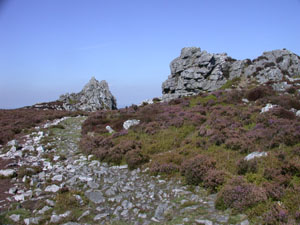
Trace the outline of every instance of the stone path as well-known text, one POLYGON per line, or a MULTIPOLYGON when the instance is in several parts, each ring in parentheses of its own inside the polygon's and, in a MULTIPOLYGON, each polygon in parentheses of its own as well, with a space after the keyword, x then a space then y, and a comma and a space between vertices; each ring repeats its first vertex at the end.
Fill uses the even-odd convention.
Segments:
POLYGON ((19 145, 15 142, 11 142, 9 147, 1 148, 0 159, 16 159, 18 166, 13 168, 18 176, 11 179, 13 187, 9 189, 6 205, 1 206, 9 209, 6 216, 11 224, 98 224, 217 224, 237 224, 248 225, 248 221, 244 215, 230 215, 230 211, 222 212, 214 208, 215 195, 207 195, 206 191, 198 187, 194 188, 186 186, 179 180, 166 179, 150 176, 146 170, 142 171, 140 169, 129 171, 126 165, 118 166, 109 166, 94 159, 92 155, 86 156, 79 151, 78 147, 81 125, 85 118, 80 116, 75 118, 64 118, 45 125, 45 128, 36 128, 35 132, 25 137, 25 142, 19 145))

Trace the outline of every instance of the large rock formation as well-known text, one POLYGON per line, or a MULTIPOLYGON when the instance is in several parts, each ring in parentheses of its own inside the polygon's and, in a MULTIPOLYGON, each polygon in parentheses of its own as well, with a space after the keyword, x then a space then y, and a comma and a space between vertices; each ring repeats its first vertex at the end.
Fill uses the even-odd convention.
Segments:
POLYGON ((84 87, 79 93, 76 93, 61 95, 59 99, 60 102, 63 102, 63 109, 71 111, 79 110, 88 111, 94 111, 102 109, 117 109, 116 99, 111 93, 108 86, 107 82, 103 80, 104 81, 98 82, 93 76, 91 79, 84 87))
POLYGON ((288 83, 285 81, 291 81, 296 77, 300 75, 300 57, 297 55, 287 50, 276 50, 268 52, 264 52, 263 55, 251 61, 250 59, 242 60, 236 60, 230 57, 226 53, 216 54, 212 54, 195 47, 191 47, 187 48, 182 48, 180 56, 172 61, 170 65, 171 74, 166 81, 162 84, 163 100, 166 101, 183 96, 188 96, 197 94, 204 91, 213 91, 218 89, 224 85, 229 80, 239 77, 244 77, 248 79, 255 78, 260 84, 272 81, 274 89, 283 90, 289 87, 288 83))

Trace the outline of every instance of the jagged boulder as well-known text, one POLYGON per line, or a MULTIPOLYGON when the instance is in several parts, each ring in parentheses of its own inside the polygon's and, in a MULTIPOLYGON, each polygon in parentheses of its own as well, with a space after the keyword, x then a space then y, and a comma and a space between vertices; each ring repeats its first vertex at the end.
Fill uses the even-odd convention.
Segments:
POLYGON ((111 93, 108 86, 107 82, 103 80, 100 82, 93 77, 91 79, 84 87, 79 93, 76 93, 61 95, 59 99, 60 102, 63 102, 63 109, 71 111, 79 110, 88 111, 94 111, 102 109, 116 109, 117 105, 115 97, 111 93))
POLYGON ((183 48, 179 57, 173 60, 170 65, 171 74, 168 78, 162 85, 163 101, 166 101, 183 96, 188 96, 197 94, 204 91, 213 91, 218 89, 224 85, 227 81, 235 78, 244 76, 246 79, 254 78, 261 84, 266 83, 270 81, 274 82, 273 88, 283 90, 289 87, 285 79, 290 81, 294 78, 300 75, 300 57, 297 55, 287 50, 276 50, 268 52, 264 52, 263 55, 252 61, 249 59, 241 60, 237 60, 230 57, 225 53, 217 54, 212 54, 195 47, 190 47, 188 48, 183 48))

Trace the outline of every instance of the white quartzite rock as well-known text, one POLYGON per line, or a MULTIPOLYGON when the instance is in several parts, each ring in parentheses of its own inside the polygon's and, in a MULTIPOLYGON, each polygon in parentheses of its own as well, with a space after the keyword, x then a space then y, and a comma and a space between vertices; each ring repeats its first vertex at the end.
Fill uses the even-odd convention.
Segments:
POLYGON ((196 224, 207 225, 213 225, 213 222, 208 220, 203 220, 197 219, 199 220, 195 220, 196 224))
POLYGON ((20 219, 20 215, 13 214, 10 216, 8 217, 15 222, 19 222, 20 219))
POLYGON ((106 126, 106 130, 111 134, 115 132, 110 126, 106 126))
POLYGON ((60 175, 55 175, 54 178, 53 176, 51 180, 54 181, 62 181, 63 177, 63 176, 59 174, 60 175))
POLYGON ((54 193, 60 190, 60 187, 54 184, 50 186, 47 186, 45 190, 47 192, 54 192, 54 193))
POLYGON ((0 178, 1 176, 6 177, 11 177, 15 175, 16 171, 12 169, 6 169, 4 170, 0 170, 0 178))
POLYGON ((39 217, 32 218, 34 217, 30 218, 28 218, 24 219, 24 223, 27 225, 34 224, 38 224, 41 218, 39 217))
POLYGON ((123 123, 123 128, 127 130, 132 126, 138 125, 140 122, 140 120, 132 119, 133 120, 128 120, 123 123))
POLYGON ((23 195, 25 194, 21 194, 19 195, 15 195, 14 198, 16 201, 24 201, 25 196, 23 195))
POLYGON ((275 105, 271 105, 273 104, 268 103, 266 106, 261 109, 261 113, 263 113, 267 112, 273 108, 277 106, 275 105))
POLYGON ((258 158, 263 157, 268 155, 268 153, 266 152, 252 152, 252 153, 248 155, 243 159, 247 161, 254 159, 254 158, 258 158))

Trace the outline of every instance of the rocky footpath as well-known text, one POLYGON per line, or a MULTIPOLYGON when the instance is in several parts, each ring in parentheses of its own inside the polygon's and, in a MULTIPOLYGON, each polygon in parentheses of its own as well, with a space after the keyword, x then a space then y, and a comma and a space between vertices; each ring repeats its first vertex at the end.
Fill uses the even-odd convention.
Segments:
POLYGON ((247 59, 243 60, 237 60, 230 57, 225 53, 216 54, 212 54, 195 47, 191 47, 189 48, 183 48, 179 57, 173 60, 170 65, 171 74, 166 81, 162 84, 163 100, 168 101, 183 96, 188 96, 198 94, 207 91, 213 91, 219 89, 229 81, 237 78, 242 79, 247 83, 255 81, 256 82, 262 84, 269 82, 273 82, 273 88, 277 91, 284 91, 291 87, 291 83, 295 82, 300 75, 300 57, 297 55, 285 49, 266 52, 254 60, 247 59))
POLYGON ((149 176, 147 169, 128 170, 127 165, 115 166, 110 166, 95 160, 93 155, 86 156, 81 153, 78 148, 81 127, 84 117, 65 118, 51 122, 41 127, 36 127, 34 132, 24 137, 22 141, 13 141, 1 149, 1 160, 15 160, 9 166, 1 170, 2 175, 10 178, 11 186, 6 193, 5 199, 0 200, 1 208, 0 223, 7 224, 121 224, 240 224, 250 224, 244 215, 232 215, 230 210, 224 212, 214 209, 215 195, 209 195, 204 189, 184 185, 180 180, 149 176))

